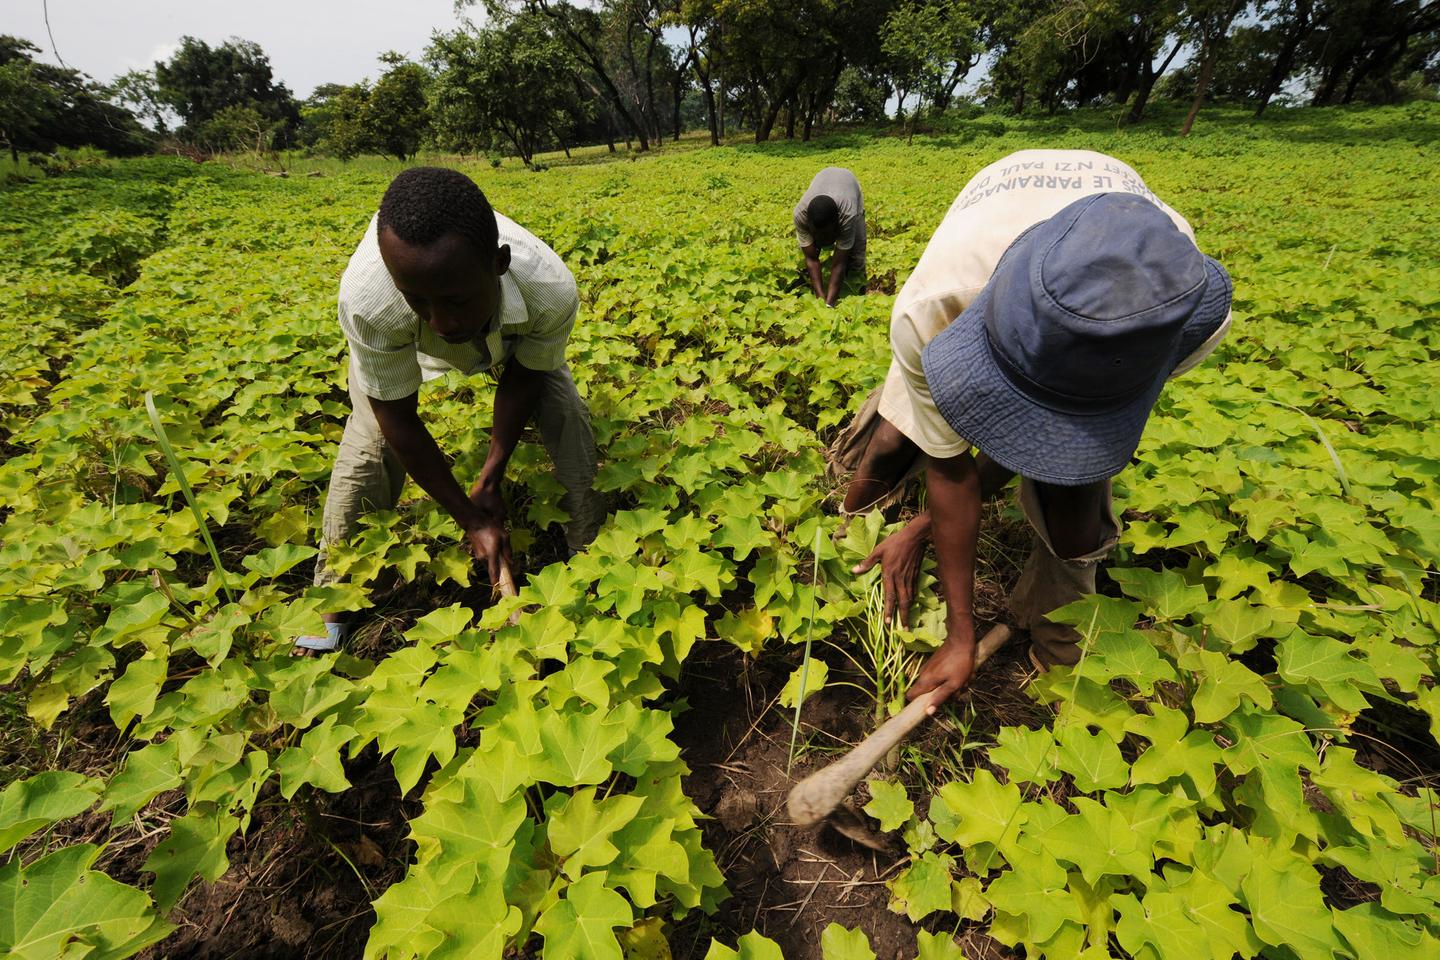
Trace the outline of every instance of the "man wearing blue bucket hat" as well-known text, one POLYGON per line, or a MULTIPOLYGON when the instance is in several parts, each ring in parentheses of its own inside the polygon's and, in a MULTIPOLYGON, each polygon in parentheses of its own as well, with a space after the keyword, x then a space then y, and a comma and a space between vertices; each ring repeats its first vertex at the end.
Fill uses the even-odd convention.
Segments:
POLYGON ((926 663, 908 696, 937 691, 937 703, 967 683, 974 664, 973 581, 981 501, 1019 475, 1021 507, 1035 534, 1035 545, 1009 603, 1016 625, 1030 632, 1032 661, 1038 669, 1078 662, 1079 634, 1044 615, 1095 589, 1096 564, 1114 548, 1120 528, 1110 501, 1110 480, 1128 464, 1164 382, 1204 360, 1228 330, 1231 283, 1222 266, 1199 251, 1189 224, 1154 195, 1131 168, 1114 158, 1088 151, 1027 149, 982 169, 960 192, 896 300, 891 319, 892 364, 885 383, 832 448, 832 458, 853 472, 843 510, 851 515, 891 502, 906 477, 926 469, 929 509, 877 547, 855 572, 883 565, 888 613, 907 614, 926 542, 935 541, 941 590, 947 600, 946 642, 926 663))

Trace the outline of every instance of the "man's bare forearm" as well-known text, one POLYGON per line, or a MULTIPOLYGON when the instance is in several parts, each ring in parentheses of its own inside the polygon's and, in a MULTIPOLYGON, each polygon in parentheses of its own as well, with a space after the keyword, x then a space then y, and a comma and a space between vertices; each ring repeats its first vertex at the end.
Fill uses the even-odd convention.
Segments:
POLYGON ((837 250, 832 259, 828 290, 826 298, 827 304, 833 305, 838 298, 842 282, 848 267, 848 251, 837 250))
POLYGON ((496 389, 494 405, 494 423, 489 449, 476 487, 493 492, 498 490, 507 466, 526 424, 535 413, 543 384, 543 374, 525 367, 518 361, 513 359, 505 366, 496 389))
POLYGON ((819 248, 813 245, 801 248, 804 256, 807 271, 813 294, 818 298, 823 299, 825 295, 821 265, 819 257, 819 248))
POLYGON ((385 440, 411 478, 455 519, 462 529, 469 529, 479 522, 478 512, 456 480, 447 460, 418 414, 417 395, 389 401, 369 400, 385 440))
POLYGON ((927 474, 930 503, 930 530, 936 549, 939 580, 947 605, 947 641, 973 645, 974 638, 972 619, 976 554, 981 502, 979 473, 973 457, 968 451, 954 458, 932 458, 927 474))

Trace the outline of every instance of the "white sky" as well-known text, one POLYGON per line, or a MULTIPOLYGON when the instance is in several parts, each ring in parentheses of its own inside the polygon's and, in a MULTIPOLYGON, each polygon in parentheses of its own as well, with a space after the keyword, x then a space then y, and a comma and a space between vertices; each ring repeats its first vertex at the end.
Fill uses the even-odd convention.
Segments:
MULTIPOLYGON (((234 35, 258 43, 268 55, 276 80, 285 83, 297 98, 306 98, 318 83, 351 83, 380 74, 379 54, 392 48, 413 58, 420 55, 435 30, 450 30, 460 24, 450 0, 187 0, 48 0, 50 26, 60 58, 102 83, 132 68, 145 68, 173 53, 182 35, 192 35, 214 46, 234 35)), ((41 47, 44 61, 56 63, 45 25, 43 0, 0 0, 0 34, 16 35, 41 47)), ((483 7, 477 4, 465 13, 477 22, 483 19, 483 7)))

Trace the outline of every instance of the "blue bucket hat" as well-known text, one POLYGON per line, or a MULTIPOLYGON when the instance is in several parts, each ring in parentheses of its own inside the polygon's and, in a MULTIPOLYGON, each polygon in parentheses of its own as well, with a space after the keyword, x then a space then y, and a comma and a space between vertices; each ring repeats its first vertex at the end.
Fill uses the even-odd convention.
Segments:
POLYGON ((1136 450, 1150 411, 1170 373, 1217 330, 1228 314, 1232 288, 1227 272, 1213 259, 1204 255, 1154 202, 1126 193, 1105 193, 1083 197, 1020 235, 1005 252, 985 288, 967 308, 926 346, 921 357, 925 376, 940 413, 955 432, 1003 466, 1028 478, 1059 485, 1078 485, 1116 476, 1136 450))

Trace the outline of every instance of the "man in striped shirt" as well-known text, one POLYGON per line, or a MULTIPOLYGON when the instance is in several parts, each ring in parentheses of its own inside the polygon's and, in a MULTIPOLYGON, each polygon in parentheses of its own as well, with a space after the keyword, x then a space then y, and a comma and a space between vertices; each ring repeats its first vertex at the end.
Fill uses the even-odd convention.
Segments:
MULTIPOLYGON (((353 537, 361 513, 394 506, 407 473, 457 521, 470 550, 496 584, 509 555, 506 510, 499 486, 526 422, 534 417, 565 493, 560 505, 571 517, 566 529, 567 546, 578 551, 591 541, 603 518, 603 504, 591 487, 598 463, 588 412, 565 363, 565 348, 579 308, 574 276, 550 247, 509 219, 495 213, 476 184, 459 171, 425 167, 406 170, 393 180, 341 280, 338 302, 339 321, 350 347, 349 386, 352 408, 332 472, 323 519, 322 558, 314 574, 317 585, 335 580, 322 561, 325 546, 353 537), (498 368, 491 441, 480 476, 466 494, 419 414, 417 398, 420 383, 454 369, 469 374, 498 368)), ((327 635, 299 638, 296 652, 334 650, 347 632, 342 615, 327 615, 327 635)))

